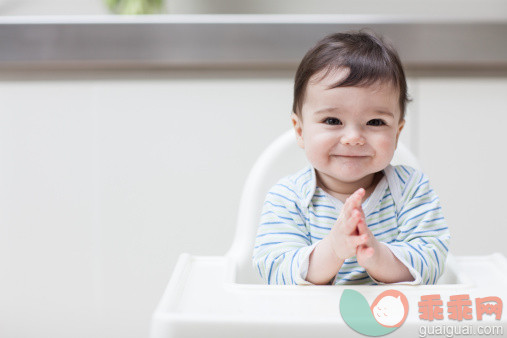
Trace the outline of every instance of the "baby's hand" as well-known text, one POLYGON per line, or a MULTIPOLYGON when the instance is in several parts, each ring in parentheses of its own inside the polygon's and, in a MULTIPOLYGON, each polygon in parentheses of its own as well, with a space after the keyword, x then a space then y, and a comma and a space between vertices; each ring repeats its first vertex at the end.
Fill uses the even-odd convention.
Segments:
POLYGON ((361 203, 365 193, 364 189, 360 188, 350 196, 347 199, 341 212, 329 235, 335 256, 339 259, 344 260, 355 255, 358 246, 366 243, 368 236, 366 233, 360 234, 358 230, 358 224, 363 220, 364 223, 364 214, 361 207, 361 203))
POLYGON ((366 269, 374 263, 374 259, 379 249, 380 244, 373 234, 369 229, 364 219, 358 224, 359 235, 364 236, 367 238, 364 244, 358 246, 356 253, 358 264, 366 269))

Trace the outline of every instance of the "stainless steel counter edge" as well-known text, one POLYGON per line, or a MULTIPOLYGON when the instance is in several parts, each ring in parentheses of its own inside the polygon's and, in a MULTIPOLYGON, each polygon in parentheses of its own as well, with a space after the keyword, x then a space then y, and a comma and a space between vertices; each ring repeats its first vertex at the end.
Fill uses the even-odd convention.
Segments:
POLYGON ((0 67, 20 67, 37 65, 95 67, 122 65, 133 67, 152 65, 175 67, 227 67, 231 66, 248 67, 296 66, 307 50, 319 39, 332 32, 370 28, 388 37, 396 46, 405 65, 409 67, 423 67, 442 66, 507 67, 507 19, 399 16, 351 15, 170 15, 148 16, 108 16, 0 17, 0 67))

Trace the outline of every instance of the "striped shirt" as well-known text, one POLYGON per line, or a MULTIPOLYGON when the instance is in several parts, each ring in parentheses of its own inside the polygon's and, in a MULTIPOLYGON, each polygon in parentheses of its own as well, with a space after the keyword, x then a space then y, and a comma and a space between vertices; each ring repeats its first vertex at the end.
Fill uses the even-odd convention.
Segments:
MULTIPOLYGON (((369 229, 379 241, 384 243, 403 264, 407 267, 414 278, 413 282, 400 282, 404 284, 435 284, 443 271, 448 251, 450 235, 437 195, 430 186, 427 176, 420 171, 405 165, 389 166, 383 170, 384 175, 371 195, 363 202, 362 206, 369 229)), ((315 169, 310 165, 295 174, 282 179, 270 189, 265 199, 253 251, 253 265, 260 275, 268 284, 312 284, 305 280, 308 268, 310 254, 318 243, 328 234, 336 221, 342 207, 343 203, 316 185, 315 169)), ((334 280, 333 284, 384 284, 372 278, 364 268, 360 266, 355 256, 345 260, 334 280)))

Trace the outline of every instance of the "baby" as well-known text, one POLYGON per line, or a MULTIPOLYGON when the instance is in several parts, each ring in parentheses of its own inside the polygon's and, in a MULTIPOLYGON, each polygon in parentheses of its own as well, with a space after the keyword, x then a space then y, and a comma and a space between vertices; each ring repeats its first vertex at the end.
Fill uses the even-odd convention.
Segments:
POLYGON ((450 236, 438 199, 425 174, 407 165, 390 166, 404 124, 405 108, 408 101, 406 80, 400 60, 393 47, 372 33, 362 31, 333 34, 323 39, 305 55, 298 68, 295 78, 292 121, 298 144, 304 150, 310 165, 293 175, 282 179, 270 189, 265 200, 253 252, 253 265, 267 284, 377 284, 392 283, 415 284, 435 284, 444 270, 450 236))

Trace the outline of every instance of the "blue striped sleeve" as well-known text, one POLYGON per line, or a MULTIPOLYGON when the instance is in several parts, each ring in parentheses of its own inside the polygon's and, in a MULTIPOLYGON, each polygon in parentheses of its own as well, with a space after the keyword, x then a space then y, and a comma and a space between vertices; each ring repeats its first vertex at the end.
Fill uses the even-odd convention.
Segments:
POLYGON ((291 182, 287 180, 283 180, 269 190, 264 203, 255 241, 252 259, 254 267, 264 281, 269 284, 311 284, 305 280, 309 256, 314 247, 312 243, 300 205, 300 201, 294 188, 290 186, 291 182))
POLYGON ((398 215, 398 235, 392 243, 387 244, 395 256, 407 266, 415 279, 413 284, 436 284, 443 271, 448 252, 450 238, 450 234, 437 194, 431 189, 428 177, 416 169, 407 181, 402 198, 403 205, 398 215))

